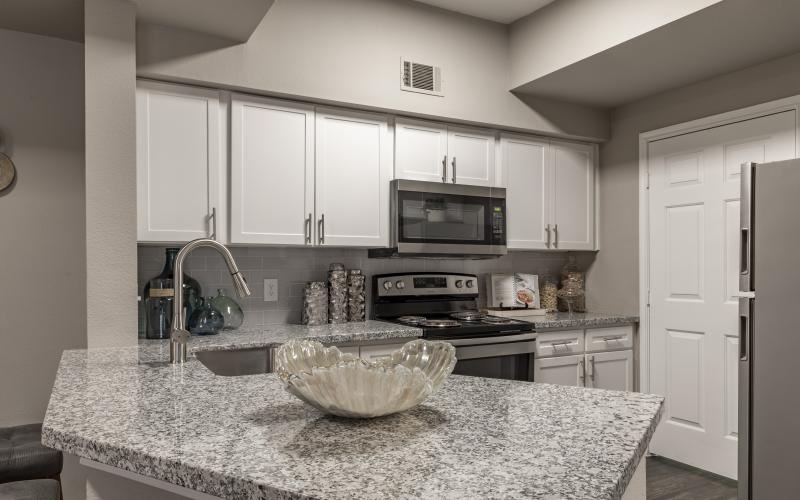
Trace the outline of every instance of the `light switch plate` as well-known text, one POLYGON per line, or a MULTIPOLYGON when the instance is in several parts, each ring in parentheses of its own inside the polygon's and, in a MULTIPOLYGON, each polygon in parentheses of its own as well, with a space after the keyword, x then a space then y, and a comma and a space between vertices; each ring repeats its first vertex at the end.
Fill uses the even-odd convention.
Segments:
POLYGON ((264 302, 273 302, 278 301, 278 279, 264 279, 264 302))

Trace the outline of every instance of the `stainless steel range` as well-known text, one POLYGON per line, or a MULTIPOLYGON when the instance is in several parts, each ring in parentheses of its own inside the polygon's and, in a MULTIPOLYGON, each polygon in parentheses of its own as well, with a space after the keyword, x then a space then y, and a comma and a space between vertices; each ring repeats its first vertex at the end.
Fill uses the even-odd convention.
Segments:
POLYGON ((373 319, 417 326, 423 330, 423 338, 447 341, 456 347, 457 364, 454 373, 495 378, 532 381, 532 372, 535 334, 532 330, 532 324, 523 321, 486 315, 479 311, 479 297, 477 276, 468 274, 423 272, 373 275, 371 315, 373 319))

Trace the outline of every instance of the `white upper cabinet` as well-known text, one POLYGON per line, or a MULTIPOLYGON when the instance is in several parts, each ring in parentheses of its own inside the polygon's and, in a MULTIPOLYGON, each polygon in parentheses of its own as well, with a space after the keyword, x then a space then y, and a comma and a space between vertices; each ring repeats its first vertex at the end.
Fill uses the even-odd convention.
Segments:
POLYGON ((403 179, 485 186, 495 186, 495 171, 496 141, 494 131, 450 126, 433 122, 397 118, 395 122, 395 177, 403 179))
POLYGON ((549 146, 548 142, 505 135, 501 137, 501 181, 506 185, 507 221, 507 248, 512 249, 547 249, 549 244, 547 226, 550 222, 550 198, 551 176, 549 146))
POLYGON ((483 186, 493 186, 495 179, 495 168, 496 146, 495 135, 493 131, 484 131, 480 130, 449 127, 448 132, 448 149, 450 173, 450 178, 453 183, 483 186))
POLYGON ((395 177, 404 179, 437 182, 449 181, 447 177, 447 127, 443 124, 398 118, 395 122, 395 177))
POLYGON ((528 250, 546 249, 563 250, 595 250, 595 148, 591 145, 543 140, 537 138, 503 134, 501 138, 501 149, 498 181, 507 187, 508 236, 507 245, 509 249, 528 250))
POLYGON ((388 126, 388 117, 383 115, 317 107, 316 116, 316 212, 317 242, 322 245, 332 246, 369 247, 385 247, 389 245, 389 184, 392 177, 392 139, 388 126))
POLYGON ((595 148, 591 145, 551 141, 552 185, 552 200, 553 248, 565 250, 592 250, 596 248, 594 227, 595 217, 595 183, 594 179, 595 165, 595 148))
POLYGON ((315 229, 313 222, 314 202, 314 146, 315 118, 314 107, 309 105, 234 94, 231 105, 231 243, 302 245, 312 243, 315 229))
POLYGON ((224 204, 224 172, 221 155, 224 150, 220 124, 220 111, 221 103, 219 91, 176 85, 139 81, 137 85, 137 240, 144 242, 183 242, 202 237, 219 237, 224 240, 224 221, 219 213, 224 204))

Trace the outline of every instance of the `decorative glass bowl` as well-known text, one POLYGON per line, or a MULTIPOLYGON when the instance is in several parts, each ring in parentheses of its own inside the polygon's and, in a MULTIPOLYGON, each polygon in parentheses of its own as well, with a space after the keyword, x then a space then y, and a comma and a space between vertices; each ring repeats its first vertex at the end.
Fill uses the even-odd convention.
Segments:
POLYGON ((438 390, 453 370, 456 363, 455 349, 451 344, 439 341, 435 342, 418 339, 409 342, 390 356, 374 362, 368 362, 348 353, 343 353, 335 347, 324 347, 320 342, 303 340, 292 340, 281 346, 275 354, 275 371, 284 382, 288 391, 300 399, 324 412, 343 417, 358 418, 373 418, 407 410, 419 404, 438 390))

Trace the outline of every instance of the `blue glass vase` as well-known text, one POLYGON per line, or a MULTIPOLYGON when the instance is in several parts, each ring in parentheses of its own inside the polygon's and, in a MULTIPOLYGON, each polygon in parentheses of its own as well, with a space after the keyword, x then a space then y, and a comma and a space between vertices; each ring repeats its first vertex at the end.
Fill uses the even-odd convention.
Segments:
POLYGON ((212 296, 205 299, 201 299, 201 305, 195 309, 189 318, 188 325, 188 329, 192 334, 201 335, 213 335, 218 333, 224 327, 224 318, 221 312, 214 308, 212 304, 212 296))

